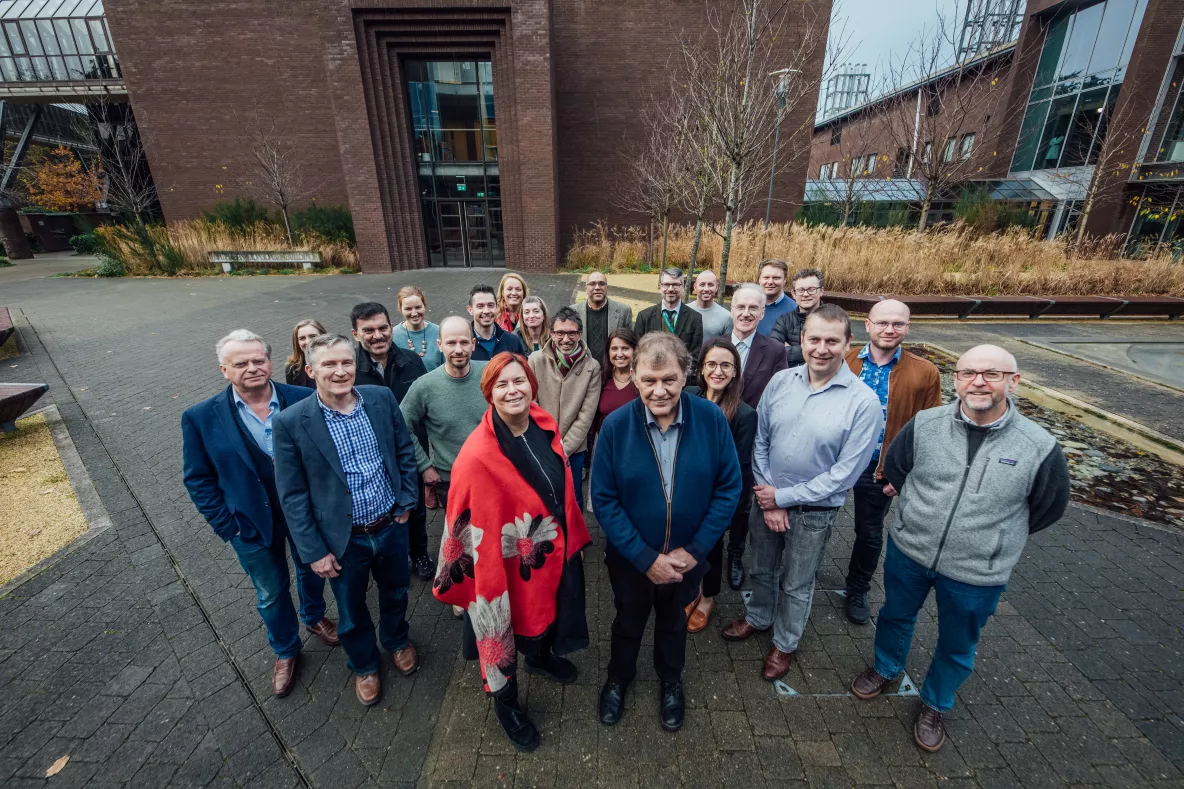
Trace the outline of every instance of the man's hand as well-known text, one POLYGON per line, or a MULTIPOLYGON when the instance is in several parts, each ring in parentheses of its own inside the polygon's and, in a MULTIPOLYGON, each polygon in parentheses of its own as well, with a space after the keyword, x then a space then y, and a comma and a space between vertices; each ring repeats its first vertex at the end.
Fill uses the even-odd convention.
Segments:
POLYGON ((408 522, 410 514, 410 510, 400 515, 395 516, 391 519, 397 523, 403 524, 408 522))
POLYGON ((683 563, 684 567, 682 572, 688 572, 697 566, 697 560, 685 549, 680 547, 667 554, 670 558, 683 563))
POLYGON ((647 577, 655 584, 661 585, 680 582, 683 578, 682 571, 685 567, 682 563, 670 555, 660 553, 646 573, 647 577))
POLYGON ((423 472, 423 478, 426 485, 433 485, 441 481, 441 478, 438 471, 434 467, 430 466, 423 472))
POLYGON ((754 495, 761 509, 767 511, 778 508, 775 498, 776 488, 768 485, 756 485, 754 488, 754 495))
POLYGON ((883 490, 884 495, 889 497, 893 497, 899 495, 899 491, 889 482, 884 485, 883 490))
POLYGON ((334 555, 331 552, 321 559, 311 563, 310 567, 319 577, 328 579, 337 577, 341 568, 334 555))
POLYGON ((773 532, 782 533, 788 530, 790 525, 787 512, 782 509, 764 510, 763 515, 766 526, 773 532))

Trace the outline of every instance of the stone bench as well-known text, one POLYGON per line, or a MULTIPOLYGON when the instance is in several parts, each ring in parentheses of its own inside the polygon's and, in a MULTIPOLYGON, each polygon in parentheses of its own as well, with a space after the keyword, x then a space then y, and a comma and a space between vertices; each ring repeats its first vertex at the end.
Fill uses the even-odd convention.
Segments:
POLYGON ((320 252, 303 250, 278 250, 276 251, 209 251, 208 256, 210 263, 221 266, 224 273, 231 273, 236 266, 242 268, 283 268, 300 267, 306 270, 312 270, 322 264, 322 256, 320 252))
POLYGON ((49 389, 48 384, 42 383, 9 383, 0 385, 0 432, 16 432, 15 422, 22 415, 49 389))

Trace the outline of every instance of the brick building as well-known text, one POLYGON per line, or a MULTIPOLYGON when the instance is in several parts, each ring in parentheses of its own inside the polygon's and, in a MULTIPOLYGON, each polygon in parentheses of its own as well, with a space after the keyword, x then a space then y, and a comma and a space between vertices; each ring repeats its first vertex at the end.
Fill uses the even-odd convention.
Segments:
MULTIPOLYGON (((918 132, 915 145, 891 151, 900 134, 887 131, 887 121, 899 122, 899 102, 911 100, 917 107, 918 131, 924 132, 929 96, 956 82, 949 71, 816 123, 806 198, 834 199, 836 181, 849 180, 854 165, 862 194, 873 200, 914 199, 919 186, 915 180, 915 159, 926 155, 951 157, 959 172, 959 187, 976 182, 997 198, 1028 205, 1050 237, 1074 227, 1084 217, 1087 232, 1126 234, 1132 245, 1173 241, 1184 236, 1176 209, 1184 207, 1184 96, 1184 0, 1105 0, 1090 2, 1028 0, 1017 40, 977 57, 991 79, 972 81, 981 97, 959 122, 946 123, 951 133, 935 141, 918 132), (873 171, 868 172, 867 155, 878 154, 873 171), (888 178, 898 181, 890 188, 876 181, 888 178)), ((946 193, 946 206, 957 194, 946 193)))
MULTIPOLYGON (((441 5, 415 0, 174 0, 0 0, 0 14, 45 16, 56 47, 66 46, 54 34, 56 8, 104 18, 118 51, 120 85, 133 106, 166 219, 186 219, 235 194, 231 186, 248 165, 241 139, 262 128, 291 142, 319 205, 347 205, 353 216, 363 271, 384 271, 431 266, 508 266, 529 271, 554 271, 574 230, 601 220, 632 225, 642 219, 615 209, 609 196, 628 174, 622 153, 643 134, 642 112, 651 96, 662 95, 681 34, 705 30, 708 3, 699 0, 467 0, 441 5)), ((808 14, 826 26, 831 0, 796 3, 783 46, 788 59, 797 46, 791 34, 808 14)), ((779 167, 777 191, 801 194, 807 160, 802 156, 779 167)), ((56 101, 76 99, 63 76, 53 73, 56 101)), ((811 106, 783 122, 792 129, 811 122, 811 106)), ((793 200, 774 206, 780 220, 791 217, 793 200)), ((32 35, 18 44, 33 46, 40 21, 28 21, 32 35)), ((56 52, 28 52, 11 56, 40 55, 51 66, 56 52)), ((823 65, 817 61, 806 78, 816 79, 823 65)))

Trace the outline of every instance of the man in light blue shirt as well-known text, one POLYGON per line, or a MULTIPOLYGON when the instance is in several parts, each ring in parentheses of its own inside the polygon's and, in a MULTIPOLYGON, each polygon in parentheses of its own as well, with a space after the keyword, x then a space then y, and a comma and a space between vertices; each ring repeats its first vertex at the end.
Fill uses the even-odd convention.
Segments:
POLYGON ((753 461, 756 484, 750 527, 752 596, 747 605, 747 615, 724 629, 723 638, 737 641, 773 627, 773 645, 764 662, 763 677, 772 682, 786 673, 806 625, 812 604, 815 576, 828 543, 833 522, 850 489, 869 462, 884 423, 878 396, 844 364, 852 337, 848 313, 834 305, 822 305, 808 316, 803 333, 804 365, 774 374, 760 401, 753 461))
POLYGON ((275 386, 270 386, 271 394, 266 419, 262 419, 243 399, 236 388, 231 388, 237 414, 256 445, 269 456, 274 457, 274 447, 272 435, 272 418, 281 408, 278 392, 275 386))

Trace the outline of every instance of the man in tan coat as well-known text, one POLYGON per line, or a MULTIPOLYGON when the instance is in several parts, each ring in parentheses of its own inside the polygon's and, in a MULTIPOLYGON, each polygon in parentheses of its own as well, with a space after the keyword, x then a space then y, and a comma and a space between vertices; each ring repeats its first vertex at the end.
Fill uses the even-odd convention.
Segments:
POLYGON ((558 424, 563 448, 568 457, 577 501, 583 509, 582 477, 586 454, 588 433, 596 413, 602 386, 600 365, 588 350, 583 340, 581 318, 573 309, 566 307, 557 311, 551 320, 551 338, 542 348, 529 356, 529 363, 539 382, 537 397, 539 405, 555 418, 558 424))
POLYGON ((871 460, 853 488, 855 536, 846 583, 846 615, 854 624, 866 624, 871 616, 866 596, 883 547, 883 525, 891 500, 885 493, 886 482, 883 478, 883 449, 889 446, 896 435, 919 411, 941 405, 941 384, 939 371, 933 364, 902 349, 901 345, 908 333, 910 322, 910 309, 900 301, 890 299, 879 302, 872 307, 865 322, 870 341, 862 350, 851 349, 846 356, 847 364, 879 397, 886 424, 871 460))

